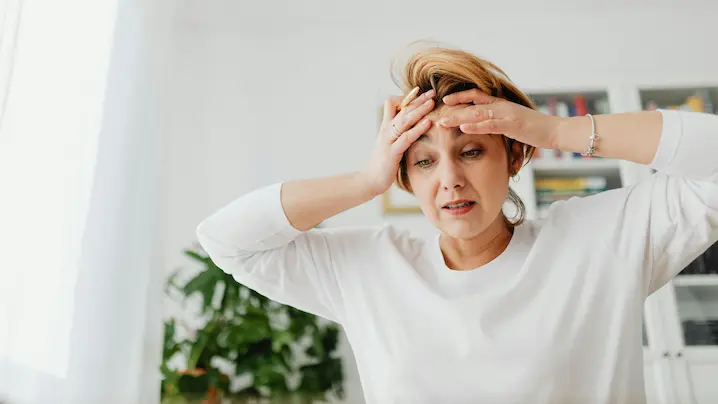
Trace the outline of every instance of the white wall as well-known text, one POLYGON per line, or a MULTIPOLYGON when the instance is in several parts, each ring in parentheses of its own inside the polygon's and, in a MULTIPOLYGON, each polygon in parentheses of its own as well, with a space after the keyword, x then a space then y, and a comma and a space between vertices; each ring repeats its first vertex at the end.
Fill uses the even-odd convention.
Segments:
MULTIPOLYGON (((619 6, 611 2, 551 4, 529 1, 457 1, 449 8, 446 3, 415 1, 388 5, 376 0, 350 3, 325 1, 270 2, 178 0, 174 52, 174 69, 168 73, 172 82, 173 113, 168 118, 172 126, 168 147, 167 269, 186 264, 179 251, 194 242, 194 227, 205 216, 237 196, 253 188, 280 180, 327 175, 358 169, 371 149, 378 124, 377 111, 385 95, 396 92, 389 78, 389 61, 403 46, 417 39, 439 40, 469 50, 496 62, 524 89, 605 87, 620 84, 718 83, 718 54, 715 43, 718 6, 715 2, 693 2, 678 9, 660 5, 619 6)), ((420 218, 382 218, 378 199, 332 219, 328 224, 343 225, 389 221, 421 231, 431 230, 420 218)), ((349 403, 363 402, 356 373, 350 370, 347 390, 349 403)), ((168 314, 178 310, 168 303, 168 314)))

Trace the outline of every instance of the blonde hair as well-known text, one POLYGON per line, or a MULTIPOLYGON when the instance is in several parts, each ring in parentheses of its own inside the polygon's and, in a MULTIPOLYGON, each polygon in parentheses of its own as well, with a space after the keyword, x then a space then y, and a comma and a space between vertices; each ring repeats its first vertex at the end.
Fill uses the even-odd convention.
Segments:
MULTIPOLYGON (((489 95, 505 99, 532 109, 536 108, 533 102, 511 82, 505 72, 492 63, 465 51, 445 47, 431 46, 419 50, 412 54, 397 79, 396 71, 392 68, 392 79, 405 93, 416 87, 420 87, 420 94, 434 88, 436 94, 434 98, 436 108, 443 105, 442 98, 450 94, 471 89, 477 89, 489 95)), ((523 164, 528 164, 536 148, 504 136, 503 140, 508 159, 508 169, 514 166, 520 156, 513 149, 518 147, 523 158, 523 164)), ((509 187, 508 200, 516 206, 517 212, 513 221, 505 218, 508 225, 516 226, 522 223, 525 217, 525 205, 518 195, 509 187)), ((395 183, 400 188, 412 194, 412 189, 408 179, 405 155, 401 160, 395 183)))

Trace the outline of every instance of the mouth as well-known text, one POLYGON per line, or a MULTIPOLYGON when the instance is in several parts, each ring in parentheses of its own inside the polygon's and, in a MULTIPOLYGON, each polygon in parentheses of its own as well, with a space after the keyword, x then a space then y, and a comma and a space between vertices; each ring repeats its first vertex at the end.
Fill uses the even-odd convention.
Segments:
POLYGON ((444 210, 453 211, 457 211, 462 209, 466 209, 474 206, 476 202, 469 200, 456 200, 447 203, 441 207, 444 210))

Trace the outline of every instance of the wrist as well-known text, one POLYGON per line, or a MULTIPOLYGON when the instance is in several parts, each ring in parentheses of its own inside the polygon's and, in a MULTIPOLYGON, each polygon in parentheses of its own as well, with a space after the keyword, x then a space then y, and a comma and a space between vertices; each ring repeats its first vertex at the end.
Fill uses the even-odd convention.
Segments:
POLYGON ((555 145, 554 149, 571 152, 584 152, 588 144, 591 133, 591 122, 589 117, 585 116, 576 116, 574 117, 561 118, 557 127, 554 139, 555 145))
POLYGON ((373 183, 369 174, 364 171, 359 171, 353 173, 352 177, 354 182, 357 193, 364 202, 371 200, 377 196, 381 194, 381 192, 377 192, 376 187, 373 183))

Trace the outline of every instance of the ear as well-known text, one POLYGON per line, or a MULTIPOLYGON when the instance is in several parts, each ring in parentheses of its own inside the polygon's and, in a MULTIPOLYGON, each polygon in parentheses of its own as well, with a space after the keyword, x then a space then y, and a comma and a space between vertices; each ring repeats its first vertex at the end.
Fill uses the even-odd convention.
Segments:
POLYGON ((524 144, 514 141, 511 145, 511 149, 508 158, 508 163, 509 175, 512 176, 516 174, 521 168, 523 164, 524 158, 524 144))

